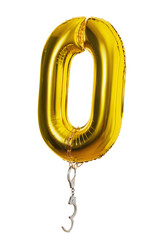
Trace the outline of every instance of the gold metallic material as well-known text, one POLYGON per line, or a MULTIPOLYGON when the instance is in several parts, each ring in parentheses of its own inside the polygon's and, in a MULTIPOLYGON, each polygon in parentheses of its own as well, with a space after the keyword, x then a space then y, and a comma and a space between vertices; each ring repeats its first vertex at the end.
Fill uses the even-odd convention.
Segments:
POLYGON ((122 121, 124 96, 125 74, 126 67, 124 47, 122 41, 117 32, 110 23, 98 18, 90 18, 86 21, 85 17, 71 19, 60 25, 52 32, 45 45, 42 56, 41 67, 39 97, 39 124, 41 133, 44 140, 51 149, 62 158, 70 162, 85 162, 99 158, 109 150, 116 140, 119 134, 122 121), (94 73, 92 103, 90 118, 85 126, 78 128, 73 127, 69 121, 67 111, 69 76, 71 61, 73 56, 84 51, 86 49, 92 54, 94 61, 94 73))

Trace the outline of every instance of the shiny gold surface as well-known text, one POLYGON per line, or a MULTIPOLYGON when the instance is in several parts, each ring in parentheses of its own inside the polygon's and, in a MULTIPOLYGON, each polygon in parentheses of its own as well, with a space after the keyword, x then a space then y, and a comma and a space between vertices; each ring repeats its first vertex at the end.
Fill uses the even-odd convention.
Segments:
POLYGON ((124 95, 125 75, 125 54, 123 44, 118 34, 111 24, 102 19, 94 18, 90 18, 86 21, 85 17, 71 19, 60 25, 52 32, 45 45, 42 56, 41 65, 40 85, 39 94, 39 125, 43 138, 50 148, 64 160, 76 162, 86 162, 100 157, 107 152, 117 139, 120 129, 122 120, 124 95), (86 125, 80 128, 76 128, 72 126, 68 119, 67 107, 69 75, 71 61, 74 55, 80 53, 86 49, 89 50, 93 57, 94 61, 94 74, 92 104, 90 119, 86 125))

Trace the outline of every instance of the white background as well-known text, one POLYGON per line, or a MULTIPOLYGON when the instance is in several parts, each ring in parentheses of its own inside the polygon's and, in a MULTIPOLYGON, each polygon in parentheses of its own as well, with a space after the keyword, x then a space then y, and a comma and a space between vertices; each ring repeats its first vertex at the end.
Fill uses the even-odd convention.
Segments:
MULTIPOLYGON (((0 240, 24 240, 79 239, 138 240, 160 240, 160 234, 160 130, 160 27, 159 1, 136 0, 132 1, 125 0, 95 1, 56 1, 52 0, 38 1, 9 1, 1 1, 0 8, 0 156, 0 240), (77 170, 76 191, 78 210, 73 231, 69 234, 62 231, 61 226, 70 227, 68 216, 73 212, 72 206, 67 205, 70 191, 66 176, 68 164, 53 153, 44 142, 39 132, 37 112, 41 54, 45 43, 51 32, 60 24, 68 19, 78 16, 91 16, 103 18, 111 23, 119 33, 124 43, 127 60, 127 70, 123 124, 119 137, 111 150, 101 159, 85 164, 77 170)), ((69 117, 73 125, 82 126, 88 119, 90 111, 93 72, 92 59, 89 53, 84 53, 74 58, 71 70, 69 98, 69 117)))

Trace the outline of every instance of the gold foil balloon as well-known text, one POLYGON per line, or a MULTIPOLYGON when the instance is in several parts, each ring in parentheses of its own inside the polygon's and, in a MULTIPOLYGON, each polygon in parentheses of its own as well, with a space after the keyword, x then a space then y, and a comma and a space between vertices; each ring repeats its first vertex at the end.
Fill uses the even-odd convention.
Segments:
POLYGON ((90 161, 99 158, 109 150, 116 140, 119 134, 122 121, 124 96, 125 74, 126 67, 125 60, 125 54, 123 44, 121 39, 117 32, 110 23, 98 18, 89 18, 82 17, 72 19, 58 26, 52 33, 45 44, 42 56, 40 80, 39 101, 39 125, 43 138, 50 148, 63 159, 72 162, 80 163, 90 161), (69 121, 67 113, 68 88, 69 82, 69 76, 71 61, 75 55, 86 50, 92 54, 94 61, 94 73, 93 90, 91 112, 90 118, 85 126, 78 128, 73 127, 69 121))
POLYGON ((111 24, 101 19, 95 18, 90 18, 86 21, 85 17, 71 19, 60 25, 52 32, 45 45, 42 56, 39 97, 39 124, 42 136, 50 148, 62 158, 70 162, 70 166, 68 172, 67 177, 71 191, 71 196, 68 203, 74 206, 74 212, 69 218, 71 222, 71 227, 67 230, 63 227, 61 228, 66 232, 70 232, 73 226, 74 220, 77 210, 75 191, 75 185, 76 169, 80 163, 87 162, 99 158, 107 152, 117 139, 120 129, 122 120, 124 95, 125 75, 126 66, 125 63, 125 56, 123 44, 118 34, 111 24), (94 61, 94 74, 92 102, 90 118, 85 126, 78 128, 73 127, 69 121, 67 111, 68 92, 70 67, 73 56, 84 51, 86 49, 92 54, 94 61), (73 178, 70 177, 72 169, 74 171, 73 178))

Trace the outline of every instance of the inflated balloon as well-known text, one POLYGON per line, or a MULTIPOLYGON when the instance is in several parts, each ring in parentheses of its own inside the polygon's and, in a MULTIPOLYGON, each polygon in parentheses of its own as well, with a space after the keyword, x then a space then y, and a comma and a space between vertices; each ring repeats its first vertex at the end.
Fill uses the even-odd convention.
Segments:
MULTIPOLYGON (((87 162, 99 158, 109 150, 116 140, 119 134, 122 121, 124 96, 125 74, 126 67, 124 47, 121 39, 117 32, 110 23, 98 18, 88 18, 82 17, 72 19, 60 25, 52 32, 45 45, 42 56, 40 81, 39 100, 39 124, 42 136, 45 141, 51 149, 63 159, 71 163, 76 163, 76 167, 80 163, 87 162), (69 121, 67 110, 69 75, 71 61, 75 55, 84 51, 86 49, 92 54, 94 61, 94 77, 92 102, 90 118, 85 126, 78 128, 73 127, 69 121)), ((70 165, 75 169, 74 164, 70 165)), ((70 188, 74 188, 71 183, 70 188)), ((73 218, 70 217, 71 220, 73 224, 73 218)))

